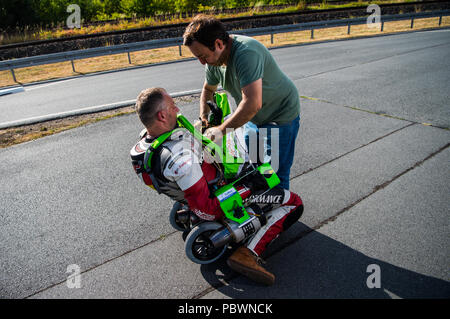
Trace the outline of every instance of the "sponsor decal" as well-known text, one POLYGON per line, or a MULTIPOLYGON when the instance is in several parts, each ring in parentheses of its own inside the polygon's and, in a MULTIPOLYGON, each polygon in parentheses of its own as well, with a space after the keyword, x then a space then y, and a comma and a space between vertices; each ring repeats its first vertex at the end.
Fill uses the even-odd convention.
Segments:
POLYGON ((175 175, 178 175, 179 172, 186 164, 191 163, 191 159, 190 158, 188 159, 179 165, 177 169, 174 172, 175 175))
POLYGON ((236 194, 236 192, 235 188, 230 188, 230 189, 226 191, 218 196, 216 197, 218 198, 220 202, 222 202, 229 198, 235 194, 236 194))
POLYGON ((205 220, 212 221, 215 219, 215 216, 205 213, 197 209, 193 209, 193 212, 200 218, 205 220))
POLYGON ((252 222, 249 222, 241 227, 245 235, 245 239, 246 238, 255 232, 255 230, 254 226, 252 222))
POLYGON ((185 152, 178 153, 177 155, 172 158, 168 166, 168 169, 171 169, 176 162, 180 160, 183 156, 191 156, 191 153, 189 151, 185 151, 185 152))
POLYGON ((246 192, 251 190, 245 186, 242 186, 244 187, 238 190, 238 191, 240 195, 244 194, 246 192))
POLYGON ((251 195, 249 199, 250 203, 266 203, 277 204, 281 203, 282 199, 282 195, 267 195, 261 194, 263 195, 251 195))

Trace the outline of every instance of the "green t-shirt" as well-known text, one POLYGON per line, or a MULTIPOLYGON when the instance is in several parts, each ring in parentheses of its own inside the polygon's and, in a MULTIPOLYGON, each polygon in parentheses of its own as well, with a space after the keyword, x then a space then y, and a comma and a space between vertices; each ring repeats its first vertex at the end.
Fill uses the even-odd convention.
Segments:
POLYGON ((262 109, 250 121, 257 125, 262 125, 271 122, 276 122, 282 124, 294 120, 300 113, 300 103, 298 91, 294 84, 284 73, 278 66, 268 49, 262 44, 256 40, 250 37, 237 35, 233 35, 232 47, 227 66, 214 66, 206 65, 206 80, 209 85, 220 85, 231 94, 238 105, 242 99, 241 88, 261 78, 262 80, 262 109))

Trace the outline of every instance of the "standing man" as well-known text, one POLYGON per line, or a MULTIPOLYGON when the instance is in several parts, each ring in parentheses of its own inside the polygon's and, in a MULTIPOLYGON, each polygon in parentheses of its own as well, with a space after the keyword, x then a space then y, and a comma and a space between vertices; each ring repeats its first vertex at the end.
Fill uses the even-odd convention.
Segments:
MULTIPOLYGON (((258 141, 263 138, 267 139, 266 152, 267 156, 279 158, 279 163, 271 163, 280 179, 282 188, 289 189, 289 176, 294 157, 295 141, 298 133, 300 122, 300 103, 298 91, 293 82, 283 73, 266 47, 253 38, 237 35, 229 35, 222 23, 213 17, 198 14, 187 27, 183 36, 184 43, 206 68, 206 77, 200 100, 200 119, 206 123, 210 111, 206 102, 212 100, 219 84, 232 95, 238 106, 234 113, 220 125, 207 130, 206 135, 210 137, 224 135, 227 129, 235 129, 244 125, 247 146, 250 151, 254 148, 252 137, 259 136, 258 141), (279 136, 279 145, 276 145, 275 136, 279 136), (267 129, 267 136, 262 136, 267 129)), ((250 152, 251 159, 255 161, 255 152, 250 152)))

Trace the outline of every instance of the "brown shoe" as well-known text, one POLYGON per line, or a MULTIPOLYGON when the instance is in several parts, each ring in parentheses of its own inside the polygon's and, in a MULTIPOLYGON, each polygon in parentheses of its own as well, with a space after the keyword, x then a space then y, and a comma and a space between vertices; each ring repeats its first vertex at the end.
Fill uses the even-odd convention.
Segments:
POLYGON ((260 260, 251 250, 243 246, 241 246, 228 258, 227 263, 230 268, 239 273, 255 281, 269 286, 273 284, 275 280, 275 276, 269 272, 265 269, 259 264, 260 260))

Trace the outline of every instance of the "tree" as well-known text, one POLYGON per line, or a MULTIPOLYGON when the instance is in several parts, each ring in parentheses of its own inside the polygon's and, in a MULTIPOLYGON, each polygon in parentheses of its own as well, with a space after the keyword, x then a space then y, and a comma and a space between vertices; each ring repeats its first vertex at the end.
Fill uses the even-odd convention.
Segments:
POLYGON ((197 11, 200 3, 200 1, 196 0, 178 0, 176 1, 175 2, 176 10, 179 12, 190 12, 197 11))
POLYGON ((122 5, 122 1, 120 0, 103 0, 103 10, 106 15, 111 16, 115 13, 123 13, 124 11, 124 9, 122 5))
POLYGON ((102 9, 102 4, 100 0, 39 0, 41 1, 36 1, 38 4, 36 9, 39 16, 39 20, 41 25, 49 25, 64 24, 69 14, 67 11, 67 7, 71 4, 76 4, 80 6, 81 16, 82 21, 88 22, 93 20, 102 9))
POLYGON ((39 24, 39 17, 36 12, 37 0, 0 0, 0 28, 4 29, 9 28, 22 27, 20 26, 39 24))

